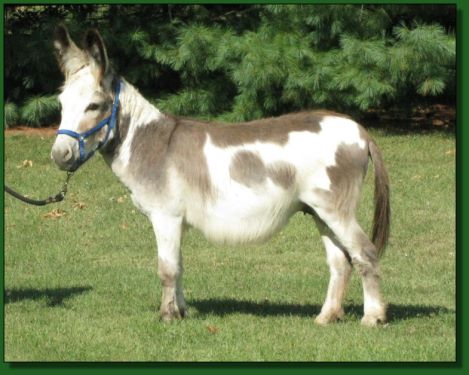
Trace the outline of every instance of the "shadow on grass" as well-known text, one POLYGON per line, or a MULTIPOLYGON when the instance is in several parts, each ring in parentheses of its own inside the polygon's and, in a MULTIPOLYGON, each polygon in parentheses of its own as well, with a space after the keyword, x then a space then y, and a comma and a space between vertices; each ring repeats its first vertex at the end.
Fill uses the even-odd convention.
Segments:
POLYGON ((247 301, 231 299, 207 299, 205 300, 198 300, 188 301, 189 306, 193 306, 202 314, 210 314, 222 316, 239 313, 261 316, 280 316, 284 315, 301 316, 307 317, 319 314, 322 305, 300 304, 290 304, 274 303, 269 301, 261 302, 247 301))
MULTIPOLYGON (((388 305, 387 316, 387 322, 390 323, 416 318, 431 317, 435 317, 447 314, 455 314, 455 310, 440 306, 416 305, 400 305, 392 303, 388 305)), ((363 314, 363 306, 354 304, 355 305, 346 305, 344 308, 346 314, 355 316, 360 319, 363 314)))
MULTIPOLYGON (((238 313, 260 316, 289 316, 312 317, 318 315, 321 309, 321 305, 307 304, 292 304, 267 302, 259 302, 230 299, 208 299, 204 300, 194 300, 189 302, 189 305, 194 307, 202 314, 211 314, 221 316, 238 313)), ((405 305, 390 304, 388 307, 388 323, 421 317, 431 317, 451 313, 455 313, 455 311, 441 306, 405 305)), ((363 306, 356 304, 344 305, 345 314, 355 316, 359 320, 363 313, 363 306)))
POLYGON ((87 286, 85 287, 71 287, 67 288, 45 289, 34 289, 30 288, 24 289, 5 289, 4 294, 4 304, 19 302, 26 300, 35 300, 46 299, 47 306, 50 307, 63 306, 64 300, 76 295, 84 293, 92 290, 92 287, 87 286))
POLYGON ((388 308, 388 320, 390 323, 414 318, 429 317, 434 317, 441 316, 447 314, 454 314, 457 312, 453 309, 449 309, 445 307, 441 306, 435 306, 413 305, 402 305, 390 304, 388 308))

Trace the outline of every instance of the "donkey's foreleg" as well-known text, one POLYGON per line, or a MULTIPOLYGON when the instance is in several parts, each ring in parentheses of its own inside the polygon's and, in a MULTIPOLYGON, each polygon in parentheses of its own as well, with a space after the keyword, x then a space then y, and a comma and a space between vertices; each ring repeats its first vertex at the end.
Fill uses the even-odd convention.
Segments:
POLYGON ((183 318, 186 314, 186 306, 183 293, 182 284, 182 276, 183 270, 181 248, 180 250, 182 226, 182 218, 157 212, 151 214, 151 219, 156 237, 158 252, 158 272, 162 287, 162 297, 160 313, 163 320, 169 321, 175 318, 183 318))

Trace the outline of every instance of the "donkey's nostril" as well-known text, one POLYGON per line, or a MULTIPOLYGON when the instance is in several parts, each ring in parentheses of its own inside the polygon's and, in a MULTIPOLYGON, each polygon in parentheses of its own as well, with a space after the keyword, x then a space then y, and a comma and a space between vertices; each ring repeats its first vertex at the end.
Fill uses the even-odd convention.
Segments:
POLYGON ((67 163, 70 159, 72 159, 73 154, 72 150, 68 145, 58 144, 52 148, 52 157, 56 163, 60 165, 61 164, 67 163))
POLYGON ((72 156, 72 152, 70 148, 66 148, 65 153, 64 151, 63 159, 64 161, 68 161, 70 160, 72 156))

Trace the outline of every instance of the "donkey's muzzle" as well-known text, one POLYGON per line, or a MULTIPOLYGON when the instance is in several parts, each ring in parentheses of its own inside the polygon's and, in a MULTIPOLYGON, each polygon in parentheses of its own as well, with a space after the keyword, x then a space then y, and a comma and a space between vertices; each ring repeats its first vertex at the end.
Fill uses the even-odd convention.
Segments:
POLYGON ((53 145, 51 153, 51 157, 56 164, 60 168, 58 169, 69 171, 75 163, 74 155, 71 144, 68 142, 57 142, 53 145))

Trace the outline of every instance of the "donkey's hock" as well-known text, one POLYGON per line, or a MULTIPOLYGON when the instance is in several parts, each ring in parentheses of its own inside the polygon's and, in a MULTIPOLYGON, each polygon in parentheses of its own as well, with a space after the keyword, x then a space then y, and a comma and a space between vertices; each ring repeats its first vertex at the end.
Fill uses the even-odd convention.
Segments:
POLYGON ((54 43, 57 58, 65 79, 60 99, 62 110, 61 124, 51 155, 60 169, 75 170, 99 150, 109 166, 131 193, 133 202, 150 220, 154 228, 158 252, 158 272, 162 285, 161 315, 166 321, 187 315, 182 285, 181 237, 183 224, 193 226, 215 241, 241 243, 265 240, 278 231, 295 212, 302 211, 311 215, 318 226, 324 243, 331 275, 325 301, 316 323, 326 324, 343 317, 342 300, 354 266, 362 277, 364 296, 364 325, 375 325, 386 320, 386 308, 380 293, 378 261, 389 236, 390 213, 388 176, 379 149, 364 129, 347 116, 328 111, 311 111, 237 124, 220 124, 180 118, 163 113, 153 106, 129 83, 111 69, 102 38, 96 30, 87 31, 83 48, 76 47, 64 25, 57 27, 54 43), (356 208, 370 157, 374 165, 375 181, 375 208, 372 240, 366 235, 356 220, 356 208))

